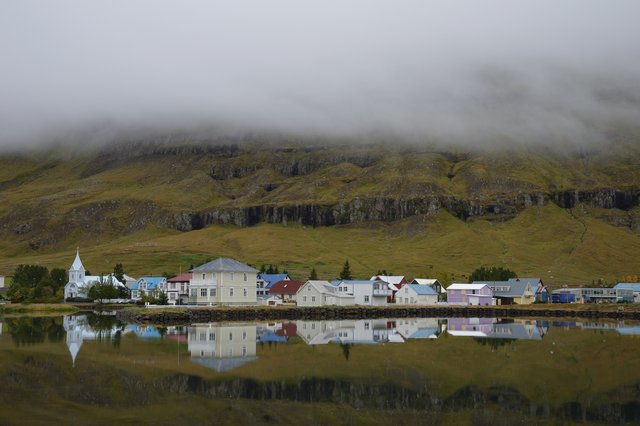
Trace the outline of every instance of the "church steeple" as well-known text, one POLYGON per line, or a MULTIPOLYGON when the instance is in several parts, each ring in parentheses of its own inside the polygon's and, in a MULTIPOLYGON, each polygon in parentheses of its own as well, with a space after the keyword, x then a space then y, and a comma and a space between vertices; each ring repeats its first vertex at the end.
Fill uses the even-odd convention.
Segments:
POLYGON ((85 276, 85 269, 80 258, 79 251, 78 247, 75 259, 69 271, 69 278, 70 282, 79 283, 84 282, 85 276))

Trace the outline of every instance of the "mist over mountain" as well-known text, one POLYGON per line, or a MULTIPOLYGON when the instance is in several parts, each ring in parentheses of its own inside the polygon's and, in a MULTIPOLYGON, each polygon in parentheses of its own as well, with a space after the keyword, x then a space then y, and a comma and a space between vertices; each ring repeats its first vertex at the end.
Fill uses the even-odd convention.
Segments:
POLYGON ((0 149, 9 150, 65 144, 80 146, 179 133, 215 138, 260 134, 368 142, 372 140, 468 148, 528 146, 591 148, 609 140, 608 131, 640 120, 640 55, 639 2, 630 0, 606 2, 587 0, 516 2, 501 0, 444 2, 432 1, 408 1, 401 4, 377 1, 307 3, 288 0, 227 2, 191 1, 178 3, 162 0, 94 2, 63 0, 51 4, 28 0, 5 3, 0 17, 0 54, 3 63, 0 85, 0 149))

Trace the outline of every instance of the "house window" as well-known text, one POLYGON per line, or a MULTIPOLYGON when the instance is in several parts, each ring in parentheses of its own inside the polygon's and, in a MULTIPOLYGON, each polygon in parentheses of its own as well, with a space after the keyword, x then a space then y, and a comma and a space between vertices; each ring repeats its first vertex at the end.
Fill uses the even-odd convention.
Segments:
POLYGON ((365 330, 369 330, 370 328, 370 324, 369 322, 365 322, 364 324, 364 328, 365 330))
POLYGON ((309 291, 311 291, 311 286, 308 286, 307 289, 309 291))
POLYGON ((306 302, 307 300, 307 296, 303 296, 303 302, 306 302))
POLYGON ((244 340, 246 340, 247 335, 246 331, 243 331, 242 338, 244 340))
POLYGON ((232 271, 230 274, 230 280, 233 281, 234 279, 234 274, 232 271))
POLYGON ((247 356, 247 350, 246 346, 243 346, 242 351, 242 356, 247 356))
POLYGON ((248 279, 246 272, 245 274, 244 272, 243 277, 244 281, 246 282, 248 279))
POLYGON ((215 341, 215 333, 209 333, 209 340, 211 341, 215 341))
POLYGON ((207 295, 207 289, 205 288, 201 288, 200 292, 200 296, 202 297, 206 297, 207 295))
POLYGON ((199 340, 201 341, 205 341, 206 339, 206 334, 204 333, 200 333, 199 336, 199 340))
POLYGON ((233 340, 233 334, 231 331, 229 334, 229 339, 230 341, 233 340))
POLYGON ((314 324, 313 322, 311 325, 312 330, 315 330, 316 326, 315 322, 314 324))
POLYGON ((172 292, 172 293, 169 294, 169 299, 171 300, 175 300, 176 298, 176 294, 172 292))
POLYGON ((216 295, 216 288, 211 288, 209 291, 210 298, 211 297, 215 297, 216 295))
POLYGON ((248 296, 248 290, 245 286, 245 288, 243 288, 243 296, 246 297, 248 296))
POLYGON ((365 303, 369 303, 369 296, 367 295, 364 296, 364 301, 365 303))
POLYGON ((206 274, 204 273, 202 273, 202 280, 205 280, 206 278, 206 274))
POLYGON ((312 296, 311 301, 314 302, 315 302, 315 296, 312 296))
POLYGON ((191 297, 197 297, 197 290, 196 288, 192 288, 191 291, 191 297))
POLYGON ((234 296, 234 288, 230 288, 229 291, 229 296, 232 297, 234 296))

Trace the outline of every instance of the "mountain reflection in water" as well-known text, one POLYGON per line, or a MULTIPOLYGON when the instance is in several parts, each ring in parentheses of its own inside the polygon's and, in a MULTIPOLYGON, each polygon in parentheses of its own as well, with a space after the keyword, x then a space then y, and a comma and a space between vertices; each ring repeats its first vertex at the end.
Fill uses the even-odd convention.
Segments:
POLYGON ((211 323, 161 327, 123 323, 110 315, 77 315, 61 317, 0 319, 0 407, 12 407, 0 423, 21 424, 34 405, 47 407, 32 423, 47 423, 70 411, 79 416, 74 423, 89 423, 93 415, 111 421, 125 415, 150 423, 189 422, 208 423, 213 409, 222 423, 344 423, 347 417, 351 423, 453 423, 488 424, 585 422, 623 423, 640 421, 640 361, 638 357, 640 326, 627 322, 577 322, 540 319, 433 318, 245 323, 211 323), (341 409, 319 409, 333 403, 341 409), (187 403, 182 395, 191 395, 187 403))

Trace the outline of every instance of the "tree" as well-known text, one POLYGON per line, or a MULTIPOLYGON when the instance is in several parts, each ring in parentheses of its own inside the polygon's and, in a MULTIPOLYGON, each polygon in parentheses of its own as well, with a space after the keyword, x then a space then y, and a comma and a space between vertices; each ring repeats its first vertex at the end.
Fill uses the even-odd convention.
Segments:
POLYGON ((316 271, 314 266, 311 271, 309 276, 309 280, 317 280, 318 278, 317 272, 316 271))
POLYGON ((114 299, 118 297, 119 293, 118 289, 110 283, 105 280, 101 280, 101 281, 95 284, 89 289, 88 296, 90 299, 97 300, 100 304, 106 299, 114 299))
POLYGON ((160 292, 160 293, 157 299, 157 304, 162 305, 168 305, 168 297, 166 293, 167 292, 160 292))
POLYGON ((471 273, 469 277, 469 282, 478 281, 506 281, 511 278, 516 278, 517 274, 513 271, 507 268, 493 266, 487 267, 483 266, 478 268, 471 273))
POLYGON ((348 259, 347 259, 340 274, 340 276, 339 278, 343 280, 351 280, 352 278, 350 267, 348 259))
POLYGON ((125 273, 123 266, 121 263, 117 263, 114 268, 113 271, 114 277, 119 281, 123 283, 124 283, 125 279, 124 277, 125 273))
POLYGON ((67 271, 63 269, 59 268, 55 268, 50 271, 50 278, 53 285, 56 290, 62 286, 63 288, 68 281, 67 271))

